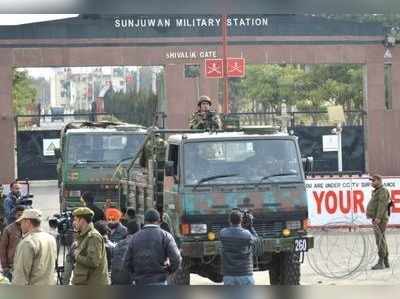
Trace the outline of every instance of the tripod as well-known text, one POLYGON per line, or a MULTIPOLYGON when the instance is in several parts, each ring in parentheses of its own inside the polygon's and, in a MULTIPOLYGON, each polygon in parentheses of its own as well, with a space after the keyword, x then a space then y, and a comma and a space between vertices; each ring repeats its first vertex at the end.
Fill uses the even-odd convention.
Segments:
POLYGON ((57 248, 56 266, 57 278, 57 285, 65 285, 69 284, 69 281, 72 273, 73 265, 73 254, 72 243, 66 242, 67 238, 67 233, 58 233, 56 238, 57 248), (63 264, 60 265, 60 256, 63 264))

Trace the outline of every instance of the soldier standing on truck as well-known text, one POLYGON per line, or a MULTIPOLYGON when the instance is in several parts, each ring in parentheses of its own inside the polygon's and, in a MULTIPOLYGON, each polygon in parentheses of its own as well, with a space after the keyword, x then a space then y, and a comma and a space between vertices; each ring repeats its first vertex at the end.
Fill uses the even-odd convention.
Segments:
POLYGON ((387 224, 389 219, 388 212, 388 206, 391 201, 389 191, 383 186, 382 181, 382 177, 379 175, 374 175, 370 177, 371 184, 374 189, 372 193, 372 197, 367 206, 366 215, 368 219, 372 219, 372 223, 374 227, 374 230, 379 259, 376 265, 375 265, 370 269, 374 270, 378 270, 388 268, 390 267, 388 257, 388 248, 385 236, 385 232, 387 224))
POLYGON ((190 129, 216 130, 222 129, 222 123, 220 118, 218 114, 214 111, 210 110, 212 103, 211 99, 207 96, 203 95, 199 99, 197 106, 198 106, 198 110, 192 114, 190 121, 190 129))
POLYGON ((243 221, 243 214, 238 210, 233 210, 230 215, 229 220, 231 227, 222 229, 220 233, 220 238, 222 245, 222 268, 224 285, 254 285, 255 283, 253 275, 253 248, 256 241, 256 233, 250 221, 249 225, 250 227, 243 228, 241 225, 243 221))

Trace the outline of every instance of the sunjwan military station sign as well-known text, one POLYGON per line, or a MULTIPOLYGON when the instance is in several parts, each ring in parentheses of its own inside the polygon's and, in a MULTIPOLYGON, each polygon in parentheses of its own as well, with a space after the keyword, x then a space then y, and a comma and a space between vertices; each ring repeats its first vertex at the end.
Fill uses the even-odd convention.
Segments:
MULTIPOLYGON (((223 26, 222 17, 160 17, 156 18, 152 17, 142 17, 130 17, 129 18, 119 17, 115 18, 113 27, 122 29, 127 28, 169 28, 173 27, 178 28, 186 27, 191 28, 218 27, 223 26)), ((243 17, 228 17, 226 22, 228 27, 245 27, 264 26, 268 26, 268 16, 259 16, 253 17, 249 16, 243 17)))
MULTIPOLYGON (((223 24, 222 17, 217 15, 122 15, 118 16, 102 15, 94 16, 80 16, 76 18, 39 23, 14 26, 0 26, 0 39, 33 39, 37 38, 46 39, 63 38, 67 39, 76 38, 168 38, 191 37, 214 37, 221 36, 223 24)), ((384 30, 381 25, 372 23, 360 23, 341 21, 319 17, 300 15, 229 15, 227 19, 228 36, 235 36, 352 36, 384 36, 384 30)))

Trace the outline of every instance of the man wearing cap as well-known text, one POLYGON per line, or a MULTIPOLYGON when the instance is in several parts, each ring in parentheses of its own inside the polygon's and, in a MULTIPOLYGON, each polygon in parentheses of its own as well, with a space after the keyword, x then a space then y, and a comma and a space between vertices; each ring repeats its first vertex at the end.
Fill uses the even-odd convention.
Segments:
POLYGON ((127 228, 121 224, 120 220, 122 216, 122 212, 119 210, 115 208, 108 208, 105 213, 106 218, 108 223, 108 227, 110 228, 110 241, 114 243, 116 243, 122 240, 126 237, 127 233, 127 228))
POLYGON ((12 284, 17 285, 56 285, 56 280, 55 269, 57 250, 56 241, 54 237, 47 233, 42 231, 40 227, 41 223, 42 213, 36 209, 25 209, 17 222, 20 223, 23 239, 19 242, 14 259, 14 267, 12 284))
POLYGON ((190 121, 190 129, 214 130, 222 129, 222 124, 221 120, 219 116, 215 111, 211 111, 210 108, 212 104, 211 100, 208 96, 202 95, 197 103, 198 109, 196 112, 192 114, 190 121))
POLYGON ((134 234, 129 242, 128 248, 124 258, 124 266, 129 273, 131 273, 136 285, 167 285, 167 275, 174 273, 179 267, 182 259, 178 248, 172 235, 159 227, 160 219, 160 214, 156 209, 151 209, 145 212, 145 225, 140 231, 134 234))
POLYGON ((367 206, 366 214, 367 218, 372 220, 372 222, 374 229, 376 243, 378 250, 378 255, 379 259, 376 265, 375 265, 370 269, 374 270, 378 270, 388 268, 390 267, 388 257, 388 249, 385 234, 386 227, 389 219, 388 208, 391 201, 389 191, 383 186, 382 181, 382 177, 376 174, 370 177, 371 184, 374 189, 372 193, 372 197, 367 206))
POLYGON ((106 253, 105 243, 102 236, 100 234, 94 227, 92 220, 94 215, 93 211, 86 207, 82 207, 74 210, 73 215, 74 216, 73 223, 74 228, 78 235, 76 240, 77 242, 74 252, 75 266, 73 272, 71 281, 73 285, 107 285, 110 283, 108 275, 108 267, 106 253))

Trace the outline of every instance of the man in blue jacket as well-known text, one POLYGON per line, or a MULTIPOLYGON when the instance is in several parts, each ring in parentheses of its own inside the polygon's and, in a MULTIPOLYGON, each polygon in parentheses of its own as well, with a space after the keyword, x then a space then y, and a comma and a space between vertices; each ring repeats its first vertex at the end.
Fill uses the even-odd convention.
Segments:
POLYGON ((256 233, 251 223, 247 230, 242 227, 243 215, 239 210, 233 210, 230 215, 229 222, 230 220, 230 227, 222 229, 220 233, 220 238, 222 246, 222 268, 223 280, 225 285, 254 285, 253 268, 253 252, 254 244, 256 241, 256 233))

